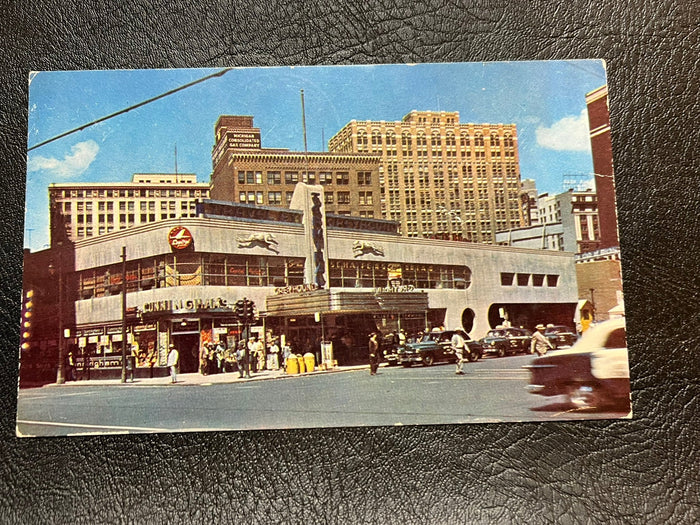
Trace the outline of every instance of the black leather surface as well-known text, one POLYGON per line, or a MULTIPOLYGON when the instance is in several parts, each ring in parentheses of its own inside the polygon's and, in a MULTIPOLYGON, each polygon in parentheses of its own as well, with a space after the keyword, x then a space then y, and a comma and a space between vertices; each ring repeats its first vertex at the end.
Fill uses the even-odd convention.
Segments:
POLYGON ((676 0, 627 2, 601 1, 466 2, 306 1, 213 2, 209 1, 70 2, 3 2, 0 116, 0 191, 5 215, 0 223, 1 418, 0 435, 0 521, 10 523, 174 522, 413 523, 689 523, 700 521, 700 276, 700 213, 699 8, 697 2, 676 0), (28 71, 33 70, 111 68, 551 59, 605 58, 608 66, 635 418, 631 421, 344 429, 17 440, 14 435, 19 306, 20 302, 28 71))

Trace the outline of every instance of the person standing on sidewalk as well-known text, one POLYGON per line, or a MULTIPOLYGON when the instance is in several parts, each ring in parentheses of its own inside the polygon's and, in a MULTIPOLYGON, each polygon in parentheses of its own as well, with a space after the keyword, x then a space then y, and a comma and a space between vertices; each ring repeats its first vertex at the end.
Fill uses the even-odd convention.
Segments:
POLYGON ((377 339, 377 333, 373 331, 370 335, 368 344, 369 354, 370 375, 376 375, 379 363, 379 345, 377 339))
POLYGON ((465 341, 461 334, 456 331, 451 339, 451 346, 456 358, 456 369, 455 373, 458 375, 463 375, 463 362, 465 346, 465 341))
POLYGON ((170 350, 167 359, 167 365, 170 369, 171 383, 177 383, 177 368, 179 360, 179 354, 177 350, 173 344, 169 345, 170 350))

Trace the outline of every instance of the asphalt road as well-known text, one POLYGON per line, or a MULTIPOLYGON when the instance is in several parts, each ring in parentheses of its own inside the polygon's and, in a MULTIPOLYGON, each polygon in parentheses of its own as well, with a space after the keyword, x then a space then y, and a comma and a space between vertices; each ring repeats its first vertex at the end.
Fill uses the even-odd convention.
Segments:
POLYGON ((428 367, 381 367, 377 376, 370 376, 368 369, 307 376, 286 377, 273 380, 201 385, 71 385, 20 390, 18 401, 18 436, 84 435, 88 434, 329 427, 346 426, 376 426, 592 419, 626 418, 627 412, 599 412, 592 410, 573 410, 560 398, 546 398, 527 393, 524 388, 528 381, 528 372, 520 368, 531 360, 528 355, 502 358, 487 358, 475 363, 465 363, 463 376, 454 375, 454 365, 445 364, 428 367))

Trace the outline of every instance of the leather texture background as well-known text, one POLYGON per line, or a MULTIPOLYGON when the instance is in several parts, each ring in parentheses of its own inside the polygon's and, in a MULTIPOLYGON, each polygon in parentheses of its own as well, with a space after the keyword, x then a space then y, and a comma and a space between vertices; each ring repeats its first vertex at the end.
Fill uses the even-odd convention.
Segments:
POLYGON ((198 0, 114 2, 4 0, 0 25, 3 48, 0 108, 0 193, 5 213, 0 225, 0 321, 2 328, 0 359, 0 521, 4 523, 155 523, 188 522, 213 523, 690 523, 700 521, 700 173, 699 36, 700 4, 690 0, 588 1, 351 1, 259 0, 255 2, 198 0), (603 58, 607 60, 635 418, 625 421, 463 425, 36 439, 14 438, 21 287, 28 73, 34 70, 516 60, 603 58))

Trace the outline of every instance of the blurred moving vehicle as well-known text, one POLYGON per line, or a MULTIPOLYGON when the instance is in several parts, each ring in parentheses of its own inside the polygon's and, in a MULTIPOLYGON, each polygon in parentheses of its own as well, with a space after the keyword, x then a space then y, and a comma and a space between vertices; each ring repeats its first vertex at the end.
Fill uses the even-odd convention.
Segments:
POLYGON ((577 334, 570 327, 563 325, 547 325, 544 334, 550 342, 556 348, 567 346, 572 346, 578 338, 577 334))
POLYGON ((602 322, 589 328, 572 348, 550 351, 546 356, 535 358, 532 363, 523 367, 530 371, 530 384, 525 388, 531 393, 546 396, 565 395, 569 403, 576 408, 603 408, 619 403, 629 404, 630 392, 628 353, 626 339, 625 319, 621 318, 602 322))
POLYGON ((532 334, 529 330, 511 327, 504 327, 491 330, 480 341, 484 353, 490 353, 495 354, 499 357, 503 357, 507 355, 514 355, 520 353, 529 353, 532 334))
POLYGON ((398 361, 405 367, 409 367, 416 363, 421 363, 425 366, 430 366, 436 362, 453 362, 457 360, 451 346, 451 339, 455 332, 459 333, 464 339, 468 349, 464 355, 464 359, 470 361, 477 361, 482 355, 482 349, 481 344, 471 339, 467 333, 461 330, 447 330, 443 331, 426 333, 418 342, 408 343, 404 346, 398 348, 398 361))

